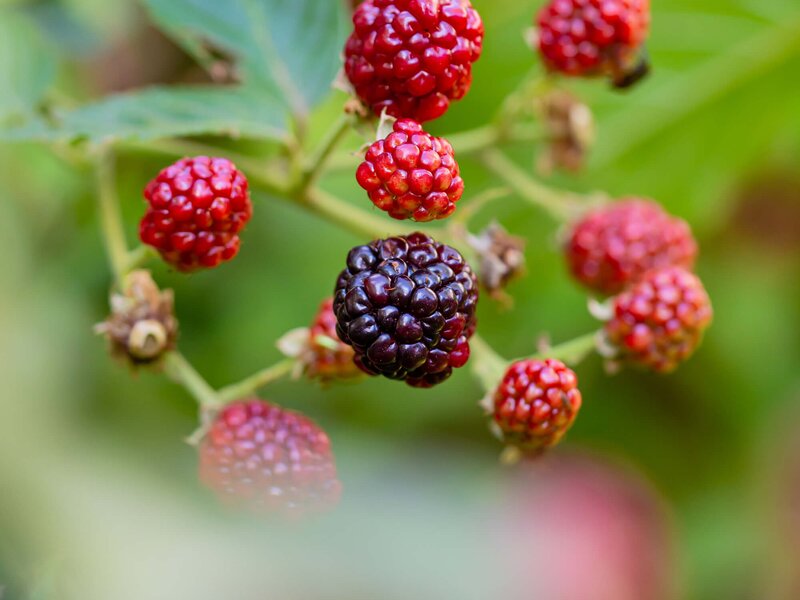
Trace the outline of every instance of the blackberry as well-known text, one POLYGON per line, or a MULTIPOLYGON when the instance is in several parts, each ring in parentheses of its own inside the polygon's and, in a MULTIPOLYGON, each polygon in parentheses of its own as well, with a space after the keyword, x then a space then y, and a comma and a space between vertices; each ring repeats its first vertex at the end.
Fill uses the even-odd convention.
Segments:
POLYGON ((394 123, 392 132, 384 139, 378 140, 371 145, 356 173, 357 182, 368 194, 374 205, 396 219, 412 219, 419 222, 445 218, 454 212, 464 190, 464 185, 452 146, 443 138, 437 138, 425 132, 420 124, 410 119, 400 119, 394 123))
POLYGON ((636 58, 647 36, 650 22, 650 0, 551 0, 541 10, 537 18, 539 50, 548 69, 570 76, 610 75, 616 87, 628 87, 647 73, 647 62, 636 58))
POLYGON ((604 295, 616 294, 637 281, 648 271, 675 265, 690 269, 694 264, 698 249, 690 228, 686 222, 665 212, 655 201, 645 199, 631 198, 603 206, 589 213, 574 225, 565 249, 566 258, 572 275, 587 287, 604 295))
POLYGON ((557 359, 526 359, 515 362, 509 367, 494 393, 492 405, 493 418, 502 433, 504 441, 526 451, 534 452, 557 444, 572 425, 581 406, 582 396, 577 387, 577 378, 574 372, 557 359))
POLYGON ((711 324, 713 312, 709 297, 700 279, 680 266, 648 272, 640 282, 613 298, 613 314, 604 327, 605 343, 621 361, 663 373, 671 372, 691 356, 700 344, 705 330, 711 324))
POLYGON ((256 513, 277 513, 287 515, 296 515, 327 510, 338 502, 341 491, 329 439, 326 433, 313 422, 302 414, 284 409, 259 399, 253 398, 232 403, 224 407, 215 419, 199 448, 199 476, 202 483, 213 491, 224 504, 256 513))
POLYGON ((455 368, 463 366, 469 358, 469 338, 475 330, 478 287, 474 273, 458 251, 437 241, 425 234, 418 233, 379 240, 352 249, 347 258, 347 268, 339 275, 334 296, 334 309, 337 319, 337 333, 341 340, 353 347, 356 353, 356 363, 367 373, 404 381, 413 387, 431 387, 447 379, 455 368))
POLYGON ((345 46, 345 73, 359 97, 378 116, 385 110, 394 117, 407 117, 422 122, 438 118, 448 110, 451 100, 461 99, 469 90, 472 80, 472 65, 481 55, 484 30, 480 16, 468 0, 364 0, 355 10, 353 17, 354 30, 345 46))
POLYGON ((234 258, 239 251, 240 243, 239 234, 251 217, 252 209, 246 177, 228 159, 200 156, 192 158, 184 158, 164 169, 145 188, 144 195, 148 203, 148 208, 140 223, 140 240, 156 248, 166 262, 183 272, 215 267, 234 258))

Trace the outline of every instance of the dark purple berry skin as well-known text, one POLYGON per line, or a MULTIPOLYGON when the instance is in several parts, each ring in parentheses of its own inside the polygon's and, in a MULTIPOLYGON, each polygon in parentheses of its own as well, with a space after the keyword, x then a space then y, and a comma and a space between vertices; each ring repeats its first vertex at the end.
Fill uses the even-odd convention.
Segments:
POLYGON ((413 387, 431 387, 447 379, 455 368, 463 366, 469 358, 469 339, 475 328, 478 285, 474 273, 458 251, 422 233, 379 240, 351 249, 347 259, 347 268, 340 273, 334 293, 334 312, 337 318, 337 333, 342 341, 352 346, 356 353, 355 362, 367 373, 404 381, 413 387))

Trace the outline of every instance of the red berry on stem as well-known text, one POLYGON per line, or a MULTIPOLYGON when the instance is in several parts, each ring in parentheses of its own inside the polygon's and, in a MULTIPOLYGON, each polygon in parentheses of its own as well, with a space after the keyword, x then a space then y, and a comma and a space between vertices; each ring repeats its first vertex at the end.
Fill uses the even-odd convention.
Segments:
POLYGON ((539 50, 548 69, 570 76, 592 76, 609 74, 623 86, 628 78, 637 71, 636 57, 647 36, 650 22, 650 0, 552 0, 540 10, 537 20, 539 50))
POLYGON ((704 331, 711 323, 713 314, 712 307, 707 293, 698 277, 682 267, 671 267, 649 272, 641 281, 613 299, 613 316, 605 325, 604 331, 608 344, 616 350, 621 360, 659 372, 670 372, 691 356, 701 342, 704 331))
POLYGON ((313 421, 298 413, 286 410, 258 399, 250 399, 229 404, 219 413, 201 443, 199 450, 199 474, 201 482, 213 491, 224 504, 258 513, 277 513, 293 515, 326 510, 338 503, 341 491, 328 436, 313 421))
POLYGON ((581 406, 582 398, 577 386, 577 378, 574 372, 557 359, 525 359, 513 363, 507 370, 493 395, 493 418, 503 435, 503 440, 526 451, 538 451, 557 444, 571 426, 581 406))
POLYGON ((401 119, 394 123, 392 132, 386 138, 375 141, 366 152, 365 159, 356 171, 356 178, 360 186, 365 189, 374 205, 396 219, 411 219, 421 222, 445 218, 453 213, 464 190, 464 185, 452 146, 445 139, 432 136, 424 131, 420 124, 410 119, 401 119))
POLYGON ((448 110, 451 100, 459 100, 468 92, 472 79, 472 65, 481 55, 484 29, 481 19, 468 0, 365 0, 355 10, 353 17, 354 30, 345 44, 345 72, 359 97, 379 116, 384 109, 392 116, 412 118, 421 122, 438 118, 448 110))
POLYGON ((655 201, 640 199, 628 199, 604 206, 589 213, 574 226, 565 248, 566 259, 573 276, 588 288, 604 295, 616 294, 651 270, 675 265, 689 268, 693 266, 697 253, 697 246, 687 222, 667 214, 655 201))
POLYGON ((354 362, 354 352, 351 347, 339 340, 336 330, 337 321, 333 309, 333 298, 327 298, 321 305, 309 331, 308 355, 302 358, 306 366, 306 374, 310 378, 326 382, 338 379, 346 379, 364 375, 354 362))
POLYGON ((252 209, 246 177, 228 159, 200 156, 193 158, 185 158, 164 169, 145 188, 144 195, 149 205, 140 225, 140 240, 157 249, 165 261, 181 271, 187 272, 205 268, 212 268, 235 257, 240 247, 239 234, 251 217, 252 209))

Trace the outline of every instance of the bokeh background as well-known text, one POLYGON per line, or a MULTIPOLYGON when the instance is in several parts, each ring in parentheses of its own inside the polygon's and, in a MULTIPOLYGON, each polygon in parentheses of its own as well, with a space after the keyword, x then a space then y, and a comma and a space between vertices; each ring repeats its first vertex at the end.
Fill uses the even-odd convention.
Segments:
MULTIPOLYGON (((195 451, 182 441, 196 427, 196 406, 183 390, 156 373, 132 374, 107 356, 105 345, 90 329, 106 314, 109 275, 98 231, 92 172, 68 151, 28 143, 0 145, 0 591, 2 598, 158 599, 163 598, 519 598, 548 600, 707 599, 800 599, 800 214, 800 5, 794 0, 655 0, 649 50, 656 70, 648 80, 627 94, 612 93, 601 81, 567 83, 596 113, 599 137, 586 170, 576 175, 555 174, 547 182, 570 189, 651 196, 691 223, 702 245, 698 271, 715 302, 715 322, 697 356, 668 378, 629 371, 609 377, 595 356, 577 368, 585 404, 566 442, 533 468, 504 469, 476 402, 483 393, 467 368, 431 392, 379 380, 322 390, 302 381, 270 386, 264 396, 310 415, 330 433, 345 491, 340 508, 326 516, 291 524, 227 514, 197 485, 195 451)), ((293 207, 259 194, 239 258, 218 270, 186 277, 155 266, 158 283, 175 290, 183 351, 215 386, 229 383, 278 359, 274 341, 288 329, 306 324, 331 287, 349 247, 363 241, 293 207)), ((32 111, 20 86, 55 77, 42 102, 66 105, 149 84, 200 81, 205 76, 181 50, 151 26, 142 8, 131 0, 0 1, 0 115, 32 111)), ((482 299, 480 332, 506 357, 529 353, 542 332, 564 341, 593 328, 584 293, 568 279, 556 243, 557 223, 513 196, 483 209, 475 223, 497 219, 528 240, 528 276, 512 285, 513 310, 482 299)), ((430 129, 442 134, 480 125, 536 61, 522 37, 541 1, 474 0, 487 26, 484 58, 477 64, 472 92, 430 129)), ((164 164, 164 157, 124 151, 119 158, 119 189, 131 241, 142 209, 141 187, 164 164)), ((461 160, 468 196, 496 183, 477 161, 461 160)), ((365 202, 349 172, 328 174, 324 186, 355 203, 365 202)), ((344 96, 336 93, 313 115, 312 134, 319 137, 340 109, 344 96)), ((533 170, 536 147, 514 147, 517 164, 533 170)))

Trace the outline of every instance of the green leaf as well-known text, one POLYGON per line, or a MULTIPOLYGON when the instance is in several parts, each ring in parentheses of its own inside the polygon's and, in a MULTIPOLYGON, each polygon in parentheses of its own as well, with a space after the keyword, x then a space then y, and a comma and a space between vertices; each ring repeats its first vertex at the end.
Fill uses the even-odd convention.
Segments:
POLYGON ((282 108, 254 90, 244 87, 218 88, 210 87, 182 88, 151 88, 139 92, 116 95, 67 113, 54 125, 38 119, 20 127, 7 130, 0 135, 5 140, 71 141, 81 139, 100 142, 123 138, 145 140, 174 136, 211 134, 281 139, 286 131, 282 108))
POLYGON ((36 106, 55 77, 56 71, 56 62, 54 56, 45 45, 38 32, 31 22, 22 15, 9 9, 0 9, 0 91, 0 123, 14 117, 29 116, 35 112, 36 106))
POLYGON ((325 97, 340 66, 340 56, 345 32, 342 2, 337 0, 174 0, 144 0, 154 20, 183 47, 202 63, 208 65, 213 59, 209 45, 235 56, 246 83, 259 87, 280 98, 291 112, 299 116, 307 115, 311 108, 325 97))

